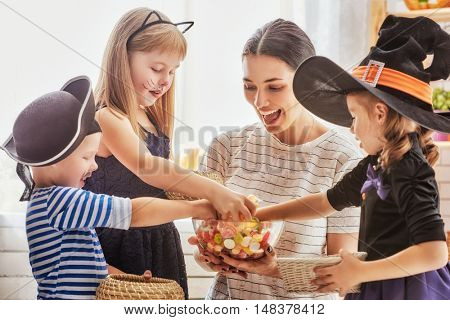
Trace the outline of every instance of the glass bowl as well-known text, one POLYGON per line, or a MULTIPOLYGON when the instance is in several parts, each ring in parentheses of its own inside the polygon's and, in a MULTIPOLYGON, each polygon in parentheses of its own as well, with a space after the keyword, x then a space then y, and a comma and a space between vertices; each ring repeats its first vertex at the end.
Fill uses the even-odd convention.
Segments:
POLYGON ((259 259, 265 255, 265 250, 269 245, 272 246, 277 242, 281 232, 283 223, 282 222, 260 221, 254 217, 252 221, 241 221, 237 222, 217 220, 203 220, 193 219, 193 224, 199 243, 205 250, 218 256, 222 253, 236 259, 244 260, 251 259, 259 259))

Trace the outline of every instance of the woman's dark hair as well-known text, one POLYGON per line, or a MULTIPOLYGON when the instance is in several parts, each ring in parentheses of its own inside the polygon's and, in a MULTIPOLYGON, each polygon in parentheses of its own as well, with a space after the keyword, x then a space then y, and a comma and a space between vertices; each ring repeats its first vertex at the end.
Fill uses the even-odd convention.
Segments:
POLYGON ((266 55, 275 57, 280 59, 287 63, 295 71, 301 63, 308 58, 315 55, 315 50, 313 45, 306 33, 293 22, 282 19, 277 19, 266 24, 257 30, 246 43, 243 50, 242 57, 250 54, 259 55, 266 55))

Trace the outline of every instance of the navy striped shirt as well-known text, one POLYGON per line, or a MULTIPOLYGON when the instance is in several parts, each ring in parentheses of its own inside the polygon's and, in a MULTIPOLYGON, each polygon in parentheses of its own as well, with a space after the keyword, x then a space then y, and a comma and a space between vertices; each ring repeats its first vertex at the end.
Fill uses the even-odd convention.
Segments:
POLYGON ((128 229, 131 221, 131 199, 104 195, 100 195, 80 189, 68 187, 52 186, 53 187, 35 189, 27 208, 26 227, 29 249, 29 256, 33 274, 38 284, 38 299, 94 299, 96 289, 100 281, 107 276, 107 265, 94 227, 105 227, 121 229, 128 229))

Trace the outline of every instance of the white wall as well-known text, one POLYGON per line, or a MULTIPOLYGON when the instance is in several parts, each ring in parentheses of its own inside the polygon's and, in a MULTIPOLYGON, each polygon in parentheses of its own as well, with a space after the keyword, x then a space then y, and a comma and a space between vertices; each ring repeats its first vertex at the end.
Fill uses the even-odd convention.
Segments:
POLYGON ((187 6, 188 12, 187 16, 194 19, 196 24, 188 36, 189 46, 188 54, 183 71, 182 87, 177 103, 177 125, 191 127, 196 134, 193 140, 185 137, 176 135, 175 142, 188 147, 192 145, 205 147, 213 136, 229 127, 240 127, 258 121, 257 117, 252 108, 244 98, 242 87, 241 53, 246 40, 260 27, 271 20, 281 17, 292 20, 301 25, 303 21, 303 11, 297 10, 304 1, 281 0, 283 1, 263 0, 237 1, 239 0, 224 1, 190 0, 187 6))

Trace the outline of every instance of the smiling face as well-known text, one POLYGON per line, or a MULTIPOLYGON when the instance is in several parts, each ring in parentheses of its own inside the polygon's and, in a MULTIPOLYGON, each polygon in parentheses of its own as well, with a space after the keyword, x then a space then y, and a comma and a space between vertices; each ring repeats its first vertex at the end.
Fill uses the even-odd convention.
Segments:
POLYGON ((258 55, 248 54, 243 57, 244 89, 245 96, 248 102, 254 107, 256 112, 268 131, 273 134, 278 134, 284 132, 292 127, 295 121, 299 119, 303 109, 300 106, 293 93, 292 84, 295 72, 289 65, 280 59, 266 55, 258 55))
POLYGON ((360 147, 364 149, 369 155, 375 155, 382 150, 384 143, 383 133, 389 109, 384 103, 372 96, 366 93, 362 93, 358 92, 347 95, 347 104, 349 112, 353 118, 352 125, 350 129, 360 143, 360 147))
POLYGON ((182 59, 179 54, 174 53, 157 51, 143 52, 138 51, 130 54, 129 61, 132 81, 137 96, 138 104, 144 106, 150 106, 154 104, 156 100, 165 94, 170 88, 173 82, 176 69, 179 67, 182 59))
POLYGON ((95 161, 95 156, 99 147, 101 137, 101 133, 97 133, 86 136, 82 143, 68 156, 59 162, 51 166, 52 181, 54 185, 65 186, 77 188, 81 188, 85 185, 85 180, 91 176, 92 174, 98 167, 95 161))

